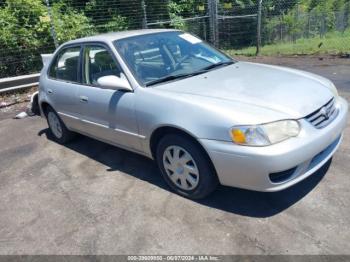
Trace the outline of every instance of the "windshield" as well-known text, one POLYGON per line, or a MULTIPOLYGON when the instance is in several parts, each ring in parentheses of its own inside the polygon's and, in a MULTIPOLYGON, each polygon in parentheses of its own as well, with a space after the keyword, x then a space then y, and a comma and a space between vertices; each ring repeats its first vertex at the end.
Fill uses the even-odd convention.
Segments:
POLYGON ((116 48, 135 76, 140 83, 145 86, 181 78, 214 69, 215 67, 229 64, 233 62, 231 58, 210 46, 198 38, 190 34, 179 31, 167 32, 143 35, 121 39, 114 42, 116 48))

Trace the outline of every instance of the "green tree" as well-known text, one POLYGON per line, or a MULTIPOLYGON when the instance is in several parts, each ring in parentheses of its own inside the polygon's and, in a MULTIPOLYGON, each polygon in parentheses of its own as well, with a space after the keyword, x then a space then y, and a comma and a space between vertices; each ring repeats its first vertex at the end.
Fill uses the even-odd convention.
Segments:
POLYGON ((85 8, 85 12, 86 16, 90 18, 92 23, 99 32, 122 31, 131 28, 140 28, 142 24, 142 15, 141 2, 134 0, 129 1, 123 0, 112 2, 109 0, 91 0, 86 3, 85 8))
POLYGON ((52 46, 52 41, 47 33, 49 28, 47 24, 40 19, 40 17, 45 17, 47 10, 40 0, 12 0, 7 2, 0 9, 0 35, 1 51, 2 53, 0 57, 0 77, 20 74, 24 72, 29 72, 40 69, 40 56, 38 57, 40 48, 50 49, 52 46))
MULTIPOLYGON (((51 52, 55 49, 52 37, 50 33, 51 24, 46 5, 40 0, 8 0, 0 8, 0 48, 1 52, 0 59, 0 77, 3 77, 40 71, 42 65, 40 54, 43 53, 51 52)), ((93 29, 89 24, 89 20, 85 17, 83 13, 76 11, 62 3, 56 2, 53 6, 54 25, 57 36, 60 43, 72 39, 93 33, 93 29)))
POLYGON ((53 4, 52 11, 53 23, 54 27, 59 43, 63 43, 70 40, 90 35, 95 34, 96 30, 92 24, 91 26, 90 20, 86 17, 84 13, 80 11, 80 12, 74 9, 70 6, 63 2, 58 2, 53 4))

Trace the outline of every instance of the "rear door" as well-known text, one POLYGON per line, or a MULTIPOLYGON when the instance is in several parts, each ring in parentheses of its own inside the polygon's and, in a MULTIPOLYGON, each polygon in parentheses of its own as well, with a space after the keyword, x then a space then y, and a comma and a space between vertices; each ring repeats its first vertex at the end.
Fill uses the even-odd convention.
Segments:
POLYGON ((65 47, 55 56, 53 61, 49 67, 46 91, 49 102, 60 116, 68 128, 75 129, 80 129, 81 123, 78 115, 79 107, 79 103, 77 103, 77 92, 81 80, 80 73, 80 63, 81 45, 75 45, 73 46, 65 47))
POLYGON ((131 148, 137 150, 141 150, 140 136, 138 134, 138 130, 135 112, 134 110, 135 96, 135 92, 129 92, 100 88, 97 82, 98 78, 105 76, 112 75, 120 77, 125 77, 117 61, 112 53, 105 44, 85 44, 83 48, 82 59, 82 84, 78 89, 79 109, 79 116, 84 124, 84 133, 94 137, 120 145, 124 147, 131 148))

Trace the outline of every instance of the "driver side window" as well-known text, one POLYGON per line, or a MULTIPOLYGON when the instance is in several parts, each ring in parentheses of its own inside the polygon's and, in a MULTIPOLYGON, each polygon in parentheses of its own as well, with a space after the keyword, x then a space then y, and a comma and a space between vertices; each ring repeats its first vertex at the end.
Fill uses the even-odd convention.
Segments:
POLYGON ((84 59, 83 66, 83 83, 88 85, 99 86, 97 81, 100 77, 112 75, 119 77, 121 76, 121 72, 120 68, 113 58, 109 51, 105 47, 98 45, 87 45, 84 49, 83 55, 84 59))

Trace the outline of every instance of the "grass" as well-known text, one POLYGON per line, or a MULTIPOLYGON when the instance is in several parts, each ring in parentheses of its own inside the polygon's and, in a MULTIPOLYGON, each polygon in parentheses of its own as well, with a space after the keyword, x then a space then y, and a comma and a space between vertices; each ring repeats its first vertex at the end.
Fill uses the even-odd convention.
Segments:
MULTIPOLYGON (((299 55, 322 54, 343 54, 350 53, 350 30, 346 30, 343 34, 339 32, 332 32, 325 35, 325 37, 302 38, 297 40, 295 43, 289 42, 283 42, 262 46, 260 54, 267 56, 284 55, 299 55)), ((256 52, 256 46, 250 47, 238 50, 231 49, 225 50, 228 54, 233 55, 237 55, 254 56, 256 52)))

